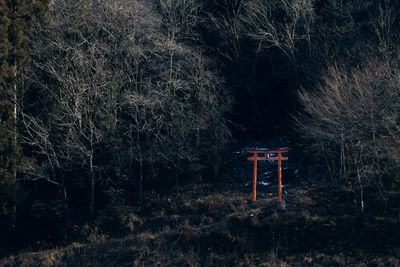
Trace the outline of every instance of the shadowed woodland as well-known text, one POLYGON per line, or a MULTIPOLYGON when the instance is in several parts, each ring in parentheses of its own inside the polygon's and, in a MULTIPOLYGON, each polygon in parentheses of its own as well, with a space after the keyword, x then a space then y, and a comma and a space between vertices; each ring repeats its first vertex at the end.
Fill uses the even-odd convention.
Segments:
MULTIPOLYGON (((400 2, 393 0, 117 0, 0 0, 0 246, 0 266, 318 266, 400 266, 400 2), (245 148, 258 146, 281 147, 290 146, 289 161, 283 172, 287 210, 276 209, 276 181, 259 189, 259 201, 256 207, 247 204, 251 191, 245 180, 251 176, 251 163, 246 160, 245 148)), ((275 165, 269 166, 263 174, 276 180, 275 165)))

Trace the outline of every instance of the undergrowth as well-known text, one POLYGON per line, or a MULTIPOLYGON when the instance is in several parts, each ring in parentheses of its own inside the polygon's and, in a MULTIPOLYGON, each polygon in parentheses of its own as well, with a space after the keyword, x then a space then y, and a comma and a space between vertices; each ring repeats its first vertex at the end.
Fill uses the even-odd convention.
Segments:
POLYGON ((293 187, 290 194, 286 196, 287 210, 282 211, 277 208, 275 196, 259 199, 257 207, 251 207, 248 203, 249 193, 233 186, 228 189, 216 188, 215 185, 203 184, 178 188, 175 193, 163 196, 150 194, 145 197, 142 207, 119 207, 122 214, 118 218, 119 222, 114 229, 110 228, 108 220, 100 221, 101 217, 91 225, 81 225, 82 241, 56 248, 35 252, 24 252, 3 258, 0 262, 0 266, 153 266, 400 266, 400 218, 394 210, 378 216, 356 215, 357 205, 352 206, 342 200, 345 196, 336 193, 327 187, 316 187, 308 189, 304 186, 293 187), (113 233, 118 228, 118 237, 113 233))

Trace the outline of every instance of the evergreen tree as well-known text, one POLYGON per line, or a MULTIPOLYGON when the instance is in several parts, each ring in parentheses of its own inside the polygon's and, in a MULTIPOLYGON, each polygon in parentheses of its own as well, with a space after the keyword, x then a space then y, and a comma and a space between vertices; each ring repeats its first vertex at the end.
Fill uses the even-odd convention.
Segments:
POLYGON ((26 48, 27 40, 25 33, 32 24, 40 20, 44 20, 49 0, 32 1, 28 0, 0 0, 0 196, 0 216, 10 221, 11 225, 14 225, 16 209, 17 175, 17 168, 18 162, 21 156, 18 140, 17 118, 18 116, 17 104, 18 96, 17 79, 19 67, 24 63, 27 58, 27 52, 26 48))

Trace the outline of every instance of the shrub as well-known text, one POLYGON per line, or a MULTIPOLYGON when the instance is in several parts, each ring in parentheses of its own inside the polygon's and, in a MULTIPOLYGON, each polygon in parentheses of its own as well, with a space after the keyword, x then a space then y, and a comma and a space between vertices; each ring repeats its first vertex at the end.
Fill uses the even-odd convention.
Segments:
POLYGON ((393 64, 389 65, 378 60, 369 59, 362 67, 347 69, 343 66, 335 65, 329 68, 319 87, 313 91, 302 91, 298 94, 300 102, 304 109, 304 113, 295 118, 300 130, 312 143, 312 147, 317 153, 318 157, 323 158, 334 185, 356 193, 361 213, 365 210, 364 196, 366 188, 385 200, 384 193, 385 187, 382 178, 386 173, 388 164, 398 164, 399 158, 400 123, 398 114, 400 105, 400 70, 393 64))

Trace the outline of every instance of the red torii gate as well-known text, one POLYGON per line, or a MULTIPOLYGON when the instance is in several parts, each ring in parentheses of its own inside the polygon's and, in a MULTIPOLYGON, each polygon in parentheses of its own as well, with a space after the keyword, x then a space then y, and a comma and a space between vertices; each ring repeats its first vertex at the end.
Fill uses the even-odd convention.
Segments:
POLYGON ((279 201, 282 201, 282 180, 281 161, 284 160, 288 160, 288 157, 284 157, 283 158, 282 153, 286 153, 291 149, 289 148, 284 148, 280 149, 274 150, 265 149, 261 149, 247 150, 247 153, 250 153, 254 155, 252 157, 248 157, 247 160, 253 160, 253 201, 256 201, 256 194, 257 174, 257 161, 260 160, 277 160, 278 162, 278 189, 279 201), (270 154, 277 154, 277 156, 271 157, 270 158, 270 154), (263 155, 265 156, 259 156, 257 155, 261 153, 265 154, 263 155))

